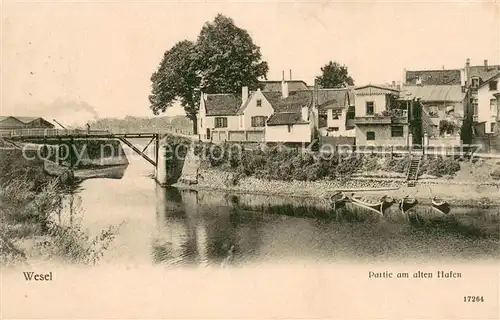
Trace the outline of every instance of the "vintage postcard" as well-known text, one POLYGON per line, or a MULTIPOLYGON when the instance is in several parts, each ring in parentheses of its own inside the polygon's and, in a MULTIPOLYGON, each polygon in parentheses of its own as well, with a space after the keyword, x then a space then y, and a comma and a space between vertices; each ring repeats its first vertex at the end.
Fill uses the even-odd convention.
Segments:
POLYGON ((498 1, 205 1, 3 0, 1 4, 0 209, 0 319, 500 319, 500 5, 498 1))

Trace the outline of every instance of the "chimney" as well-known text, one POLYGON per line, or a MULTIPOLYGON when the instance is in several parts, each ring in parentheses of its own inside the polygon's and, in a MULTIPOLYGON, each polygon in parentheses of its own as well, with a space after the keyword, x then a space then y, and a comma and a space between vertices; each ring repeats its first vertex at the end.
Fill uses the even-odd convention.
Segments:
POLYGON ((249 99, 248 98, 249 93, 248 88, 247 86, 243 86, 242 89, 242 104, 247 103, 245 102, 249 99))
POLYGON ((484 67, 485 71, 488 71, 488 61, 486 58, 484 61, 484 67))
POLYGON ((292 71, 290 68, 289 73, 289 78, 290 76, 289 80, 292 80, 292 71))
POLYGON ((470 65, 470 58, 467 58, 466 61, 466 65, 464 66, 469 67, 470 65))
POLYGON ((285 80, 284 75, 284 70, 282 73, 282 81, 281 86, 282 98, 287 98, 289 93, 288 90, 288 84, 285 80))
POLYGON ((396 86, 396 81, 392 81, 392 87, 395 88, 396 86))

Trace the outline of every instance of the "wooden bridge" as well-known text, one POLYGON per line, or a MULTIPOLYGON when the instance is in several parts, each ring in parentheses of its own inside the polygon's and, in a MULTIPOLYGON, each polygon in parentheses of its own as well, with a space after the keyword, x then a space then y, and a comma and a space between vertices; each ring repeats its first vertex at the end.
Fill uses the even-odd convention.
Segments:
POLYGON ((21 142, 29 140, 39 140, 43 141, 56 139, 59 141, 72 141, 75 139, 90 138, 97 139, 101 138, 106 139, 118 139, 142 157, 156 168, 158 167, 158 161, 160 144, 160 140, 163 136, 170 135, 181 137, 190 140, 198 140, 197 136, 190 135, 177 131, 167 131, 124 133, 116 133, 104 130, 92 130, 70 129, 14 129, 12 130, 0 130, 0 139, 4 139, 8 141, 16 142, 21 142), (135 146, 132 142, 128 140, 134 138, 147 138, 151 139, 147 145, 141 150, 135 146), (152 159, 144 153, 153 141, 155 149, 155 160, 152 159))

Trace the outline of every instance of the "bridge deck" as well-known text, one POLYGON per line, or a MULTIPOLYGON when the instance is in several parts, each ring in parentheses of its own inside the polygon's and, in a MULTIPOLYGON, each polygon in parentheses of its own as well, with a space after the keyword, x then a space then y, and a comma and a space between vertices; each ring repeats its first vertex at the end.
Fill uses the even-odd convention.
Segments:
POLYGON ((20 140, 25 139, 61 138, 87 138, 91 137, 96 138, 117 138, 121 137, 126 138, 151 138, 157 135, 164 135, 169 134, 194 140, 198 137, 177 132, 170 131, 158 132, 146 132, 124 133, 118 133, 101 130, 93 130, 89 131, 77 129, 72 129, 68 130, 62 129, 15 129, 13 130, 0 130, 0 138, 16 139, 20 140))

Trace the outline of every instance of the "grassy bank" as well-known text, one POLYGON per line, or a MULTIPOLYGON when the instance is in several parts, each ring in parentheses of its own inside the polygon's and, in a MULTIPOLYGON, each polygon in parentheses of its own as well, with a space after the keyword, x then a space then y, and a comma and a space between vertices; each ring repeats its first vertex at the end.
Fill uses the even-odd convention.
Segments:
POLYGON ((498 189, 500 185, 500 163, 494 160, 485 160, 471 161, 446 157, 435 157, 422 160, 419 170, 419 180, 416 187, 406 187, 406 175, 410 162, 410 157, 383 157, 376 155, 356 155, 334 154, 327 156, 316 153, 302 153, 296 150, 284 150, 276 147, 265 150, 250 150, 236 151, 233 146, 198 145, 194 151, 201 159, 200 174, 196 188, 227 190, 264 194, 316 197, 326 197, 337 190, 364 191, 367 197, 381 197, 381 192, 376 189, 387 189, 383 192, 399 197, 403 197, 408 194, 415 196, 424 203, 430 202, 431 197, 438 196, 461 204, 485 202, 493 204, 500 204, 500 193, 498 189))
POLYGON ((59 179, 51 177, 43 171, 43 161, 27 160, 22 157, 19 150, 2 150, 0 157, 0 217, 2 227, 0 233, 0 264, 5 265, 23 263, 31 264, 45 260, 56 260, 74 263, 93 264, 97 263, 113 239, 118 230, 118 226, 111 226, 102 231, 100 235, 91 239, 82 228, 81 217, 82 210, 79 205, 78 196, 73 193, 78 185, 78 181, 67 181, 63 184, 59 179))

